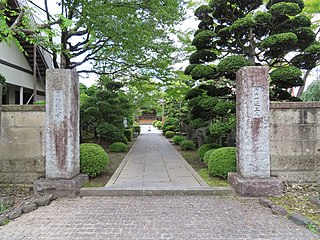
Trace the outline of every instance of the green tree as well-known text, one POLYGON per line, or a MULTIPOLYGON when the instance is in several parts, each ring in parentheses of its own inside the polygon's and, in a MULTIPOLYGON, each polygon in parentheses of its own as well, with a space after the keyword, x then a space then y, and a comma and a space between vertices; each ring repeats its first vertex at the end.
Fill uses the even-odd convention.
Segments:
POLYGON ((307 102, 316 101, 320 101, 320 82, 319 80, 317 81, 313 81, 310 85, 302 95, 301 98, 304 99, 302 100, 307 102))
POLYGON ((271 0, 265 3, 261 0, 249 1, 251 0, 238 1, 228 0, 224 1, 218 0, 211 0, 208 5, 202 5, 194 13, 201 21, 192 43, 198 50, 190 56, 190 61, 191 65, 186 69, 186 74, 190 74, 194 79, 206 81, 212 79, 218 84, 223 79, 229 79, 226 85, 234 84, 235 76, 235 72, 244 66, 257 65, 266 65, 270 67, 271 85, 273 89, 271 98, 280 100, 289 99, 294 100, 287 91, 293 87, 305 85, 304 79, 301 78, 303 70, 307 71, 315 67, 317 62, 320 58, 319 43, 316 42, 316 35, 311 28, 311 19, 303 13, 304 4, 302 0, 271 0), (221 60, 217 66, 207 65, 211 62, 221 60))
POLYGON ((151 71, 159 74, 171 64, 170 54, 174 49, 173 44, 168 34, 174 32, 174 24, 181 20, 185 9, 185 2, 176 0, 142 0, 116 1, 92 0, 56 1, 56 5, 60 10, 59 14, 53 13, 48 0, 43 1, 44 7, 40 8, 33 5, 27 6, 21 5, 19 10, 10 8, 7 0, 0 0, 1 7, 0 12, 0 41, 10 42, 20 38, 46 47, 52 52, 55 68, 74 68, 86 62, 94 62, 96 66, 92 69, 85 69, 78 72, 92 72, 108 74, 122 74, 151 71), (34 26, 30 24, 30 15, 36 11, 42 11, 46 17, 45 23, 34 26), (60 38, 59 44, 54 42, 53 38, 60 38), (60 64, 58 61, 60 55, 60 64))
POLYGON ((117 141, 122 141, 124 138, 124 126, 123 124, 124 118, 132 119, 131 103, 124 91, 121 89, 123 85, 106 79, 105 78, 102 85, 95 87, 96 91, 89 96, 87 96, 81 104, 80 109, 80 124, 82 130, 92 130, 94 134, 94 139, 98 142, 102 139, 109 143, 117 141))

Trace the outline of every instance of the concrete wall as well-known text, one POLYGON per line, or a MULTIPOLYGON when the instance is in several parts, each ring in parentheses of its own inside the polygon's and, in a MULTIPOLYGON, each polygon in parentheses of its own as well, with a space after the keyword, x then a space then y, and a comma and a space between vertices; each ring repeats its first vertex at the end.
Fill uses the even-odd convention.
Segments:
POLYGON ((1 113, 0 142, 0 183, 32 183, 41 176, 45 176, 45 106, 35 106, 3 105, 1 113))
POLYGON ((320 102, 298 102, 294 103, 270 103, 270 137, 271 169, 271 174, 274 175, 283 180, 293 182, 320 182, 320 102))

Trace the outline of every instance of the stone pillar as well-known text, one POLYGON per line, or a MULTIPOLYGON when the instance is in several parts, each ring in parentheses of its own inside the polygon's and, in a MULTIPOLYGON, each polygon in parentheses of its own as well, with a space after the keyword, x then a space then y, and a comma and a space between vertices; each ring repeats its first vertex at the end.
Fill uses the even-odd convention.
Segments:
POLYGON ((3 86, 0 82, 0 136, 1 134, 1 125, 2 127, 1 118, 2 108, 2 104, 3 90, 3 86))
POLYGON ((236 102, 237 106, 237 173, 233 173, 229 174, 229 181, 235 188, 236 192, 244 196, 254 196, 273 195, 281 193, 282 189, 282 183, 276 179, 270 178, 269 122, 269 92, 268 67, 244 67, 237 72, 237 98, 236 102))
POLYGON ((82 184, 87 180, 87 176, 79 175, 80 170, 79 149, 79 86, 78 75, 75 70, 63 69, 52 69, 47 70, 46 87, 46 179, 40 179, 35 184, 35 191, 38 193, 46 192, 53 193, 59 196, 73 196, 78 193, 82 184))

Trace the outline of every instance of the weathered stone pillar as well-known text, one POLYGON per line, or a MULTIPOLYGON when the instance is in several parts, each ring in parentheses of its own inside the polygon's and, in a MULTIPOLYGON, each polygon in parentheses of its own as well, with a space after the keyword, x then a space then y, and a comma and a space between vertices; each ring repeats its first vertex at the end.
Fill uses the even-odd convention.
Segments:
POLYGON ((258 196, 279 194, 282 190, 282 183, 276 179, 270 178, 269 122, 269 92, 268 67, 244 67, 237 72, 237 157, 237 173, 233 173, 229 174, 229 181, 238 193, 245 196, 258 196))
POLYGON ((46 179, 38 180, 35 184, 35 192, 46 192, 53 193, 59 196, 73 196, 79 191, 82 184, 87 180, 87 176, 79 174, 80 170, 79 149, 79 86, 78 75, 75 70, 63 69, 52 69, 47 70, 46 89, 46 179))
POLYGON ((2 104, 3 90, 3 86, 0 82, 0 136, 1 134, 1 125, 2 127, 1 118, 2 108, 2 104))
POLYGON ((80 169, 79 158, 79 84, 77 72, 67 69, 61 69, 57 70, 47 70, 46 93, 46 179, 69 179, 79 174, 80 169))

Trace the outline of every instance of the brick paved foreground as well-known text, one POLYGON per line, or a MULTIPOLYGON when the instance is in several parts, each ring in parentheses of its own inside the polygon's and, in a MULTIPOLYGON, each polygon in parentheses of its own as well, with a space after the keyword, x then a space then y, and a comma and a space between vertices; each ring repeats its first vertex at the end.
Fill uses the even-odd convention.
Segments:
POLYGON ((19 218, 0 228, 0 239, 10 240, 25 239, 54 239, 58 240, 71 239, 130 239, 144 240, 149 239, 179 239, 183 240, 206 239, 249 239, 278 239, 295 240, 320 239, 305 228, 295 224, 283 217, 272 215, 270 210, 261 206, 253 200, 247 200, 214 196, 186 196, 164 197, 146 196, 144 197, 91 197, 72 199, 62 199, 54 201, 50 206, 40 208, 33 212, 23 215, 19 218))

